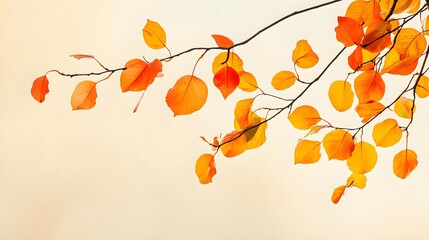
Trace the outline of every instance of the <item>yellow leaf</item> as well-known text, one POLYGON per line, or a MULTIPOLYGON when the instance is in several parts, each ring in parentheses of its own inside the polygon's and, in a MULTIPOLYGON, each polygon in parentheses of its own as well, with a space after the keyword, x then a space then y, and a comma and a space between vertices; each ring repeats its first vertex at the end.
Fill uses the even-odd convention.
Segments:
POLYGON ((412 99, 410 99, 402 96, 395 102, 394 107, 394 112, 400 117, 408 119, 412 119, 411 118, 413 114, 416 110, 416 107, 412 99), (412 108, 413 110, 413 111, 411 110, 412 108))
POLYGON ((294 127, 298 129, 304 130, 308 129, 319 122, 321 120, 320 116, 318 112, 314 107, 308 105, 304 105, 295 109, 288 117, 289 120, 294 127))
POLYGON ((222 52, 216 56, 212 64, 212 70, 213 74, 217 74, 219 71, 227 66, 234 69, 237 73, 240 73, 244 71, 243 68, 243 62, 239 56, 233 52, 222 52))
POLYGON ((349 187, 354 186, 361 189, 364 189, 366 186, 367 179, 365 175, 363 174, 356 173, 352 173, 348 179, 346 185, 349 187))
POLYGON ((360 142, 355 145, 355 147, 351 157, 347 160, 347 164, 350 170, 355 173, 363 174, 368 172, 372 170, 374 167, 377 161, 377 157, 378 157, 375 147, 368 143, 364 142, 360 142))
POLYGON ((272 86, 277 90, 284 90, 290 87, 295 83, 297 79, 294 73, 289 71, 280 71, 274 76, 271 82, 272 86))
POLYGON ((425 98, 429 96, 429 78, 425 76, 421 76, 418 83, 416 90, 416 92, 417 96, 421 98, 425 98))
POLYGON ((332 202, 335 204, 337 204, 340 200, 344 194, 345 192, 346 187, 347 186, 343 185, 341 186, 340 186, 336 188, 335 189, 331 197, 332 202))
POLYGON ((307 164, 314 163, 318 162, 321 156, 320 149, 321 142, 317 141, 305 140, 300 140, 295 148, 294 159, 295 164, 301 163, 302 164, 307 164))
POLYGON ((222 147, 221 145, 220 149, 226 158, 227 157, 233 157, 242 154, 247 148, 247 141, 245 136, 242 131, 234 131, 230 133, 226 135, 225 135, 221 142, 222 147))
POLYGON ((302 40, 298 41, 294 50, 293 51, 292 55, 292 59, 295 64, 301 68, 310 68, 314 66, 318 63, 319 59, 317 54, 313 51, 311 47, 306 40, 302 40))
POLYGON ((78 84, 75 89, 72 95, 71 100, 71 105, 73 110, 87 110, 92 108, 95 106, 96 102, 97 95, 96 86, 97 83, 92 81, 83 81, 78 84))
POLYGON ((154 49, 161 49, 166 47, 166 34, 163 28, 156 22, 152 21, 148 19, 146 24, 144 28, 143 29, 143 35, 145 43, 151 48, 154 49))
POLYGON ((234 112, 235 120, 238 124, 240 128, 239 130, 243 130, 249 126, 249 116, 252 112, 251 111, 251 107, 253 103, 253 98, 249 98, 247 99, 241 100, 237 102, 234 112))
POLYGON ((324 148, 329 160, 332 159, 345 160, 351 157, 353 151, 355 147, 355 144, 351 134, 341 129, 337 129, 330 132, 326 134, 322 142, 324 148))
POLYGON ((385 147, 389 147, 399 142, 402 136, 402 131, 399 126, 397 121, 394 119, 387 119, 382 122, 377 124, 374 126, 372 135, 376 146, 385 147))
POLYGON ((423 54, 426 49, 427 44, 426 39, 423 34, 422 34, 417 30, 413 28, 403 28, 397 35, 393 48, 397 51, 401 59, 409 57, 419 57, 423 54))
POLYGON ((331 103, 336 110, 342 112, 347 110, 352 106, 354 97, 354 94, 351 88, 351 84, 346 81, 334 81, 331 85, 328 93, 331 103))
POLYGON ((426 17, 424 29, 424 35, 429 35, 429 17, 426 17))
POLYGON ((399 177, 400 178, 404 179, 416 168, 418 164, 417 155, 413 150, 407 149, 406 150, 402 150, 402 151, 395 155, 393 162, 393 168, 395 175, 399 177))
POLYGON ((400 59, 400 55, 397 53, 395 49, 391 49, 387 55, 385 59, 384 65, 382 71, 380 72, 381 74, 388 73, 392 74, 403 75, 405 76, 410 74, 414 71, 417 66, 418 62, 418 58, 416 57, 407 57, 403 59, 400 59))
POLYGON ((251 129, 246 131, 244 135, 245 135, 247 143, 246 146, 247 150, 252 149, 259 147, 264 144, 266 140, 266 136, 265 133, 268 126, 268 125, 267 121, 261 124, 260 123, 266 120, 265 118, 261 118, 254 113, 253 114, 250 119, 250 124, 248 128, 255 126, 259 123, 260 125, 251 129))
POLYGON ((368 122, 371 118, 375 116, 385 109, 385 106, 382 104, 378 102, 370 101, 372 102, 365 103, 361 103, 357 105, 355 109, 358 114, 362 119, 363 117, 362 122, 364 123, 368 122))
POLYGON ((239 73, 239 83, 238 88, 246 92, 250 92, 254 91, 258 89, 258 84, 254 75, 248 72, 244 71, 243 71, 239 73))
POLYGON ((359 101, 359 103, 367 103, 371 101, 378 101, 382 99, 384 95, 385 91, 385 84, 381 76, 378 72, 374 70, 369 70, 371 71, 366 71, 361 73, 355 80, 354 84, 354 88, 359 101))
POLYGON ((207 184, 211 182, 213 177, 216 173, 217 172, 215 166, 214 156, 211 154, 202 154, 204 155, 200 156, 196 163, 195 168, 195 172, 198 177, 201 184, 207 184))

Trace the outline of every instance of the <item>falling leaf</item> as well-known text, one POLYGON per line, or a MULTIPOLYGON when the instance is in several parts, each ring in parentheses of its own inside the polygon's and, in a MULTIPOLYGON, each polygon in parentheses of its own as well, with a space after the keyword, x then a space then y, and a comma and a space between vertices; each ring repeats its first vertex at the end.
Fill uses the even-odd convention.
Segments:
POLYGON ((250 92, 254 91, 258 89, 258 84, 254 75, 248 72, 244 71, 243 71, 239 73, 239 83, 238 88, 246 92, 250 92))
POLYGON ((408 119, 412 119, 411 118, 413 114, 416 110, 416 105, 415 107, 414 101, 408 98, 402 96, 395 102, 394 107, 394 112, 400 117, 408 119))
POLYGON ((295 64, 301 68, 310 68, 314 66, 318 63, 319 59, 317 54, 313 51, 311 47, 306 40, 302 40, 298 41, 294 50, 293 51, 292 55, 292 59, 295 64))
POLYGON ((222 35, 212 34, 214 35, 211 35, 215 41, 217 45, 221 48, 230 48, 235 45, 234 44, 233 41, 226 37, 222 35))
POLYGON ((397 121, 394 119, 387 119, 379 123, 374 126, 372 135, 376 146, 383 147, 389 147, 394 145, 399 142, 402 137, 402 131, 399 126, 397 121))
POLYGON ((348 58, 348 63, 351 69, 356 70, 363 64, 363 55, 362 48, 359 44, 356 48, 348 58))
POLYGON ((417 155, 413 150, 408 149, 400 151, 398 154, 395 155, 393 162, 393 168, 395 175, 399 177, 400 178, 404 179, 416 168, 418 164, 417 155))
POLYGON ((378 102, 371 101, 367 103, 361 103, 357 105, 355 109, 358 114, 362 119, 363 117, 362 122, 364 123, 368 122, 371 118, 375 116, 381 112, 385 109, 385 106, 382 104, 378 102))
POLYGON ((149 85, 153 83, 155 78, 162 70, 162 64, 160 60, 156 59, 149 64, 139 59, 133 59, 128 61, 125 66, 126 70, 122 72, 120 80, 122 92, 133 91, 139 91, 146 90, 149 85))
POLYGON ((221 142, 221 146, 220 149, 226 158, 227 157, 233 157, 242 154, 247 148, 247 141, 245 136, 242 131, 234 131, 230 133, 226 135, 225 135, 221 142))
POLYGON ((417 96, 421 98, 425 98, 429 96, 429 78, 425 76, 421 76, 419 80, 418 84, 416 88, 416 92, 417 96))
POLYGON ((340 200, 344 194, 345 192, 346 187, 347 186, 343 185, 341 186, 340 186, 336 188, 335 189, 332 195, 331 199, 334 204, 337 204, 340 200))
POLYGON ((69 56, 79 60, 85 58, 93 59, 94 57, 93 55, 79 54, 74 54, 69 56))
POLYGON ((97 83, 92 81, 83 81, 78 84, 75 89, 72 95, 71 100, 71 105, 73 110, 87 110, 92 108, 95 106, 96 102, 97 95, 96 86, 97 83))
POLYGON ((391 26, 389 22, 385 21, 375 21, 369 25, 366 31, 363 39, 361 43, 362 47, 367 50, 371 52, 376 52, 376 53, 380 52, 387 47, 391 45, 391 38, 390 34, 391 26))
POLYGON ((331 103, 336 110, 342 112, 347 110, 352 106, 354 97, 354 94, 351 88, 351 84, 349 82, 345 81, 334 81, 331 85, 329 89, 328 95, 331 103))
POLYGON ((238 73, 232 68, 227 66, 223 68, 218 72, 214 75, 214 77, 213 81, 215 86, 221 91, 222 95, 225 99, 236 89, 239 84, 240 79, 238 73))
POLYGON ((164 30, 160 25, 160 24, 154 21, 147 19, 147 22, 143 29, 143 37, 145 42, 150 48, 155 49, 161 49, 166 47, 166 34, 164 30))
POLYGON ((31 94, 35 100, 39 102, 40 103, 44 102, 45 98, 45 96, 49 91, 49 82, 46 76, 47 75, 44 75, 34 80, 31 90, 31 94))
POLYGON ((407 57, 419 57, 425 52, 427 43, 426 39, 422 33, 417 30, 413 28, 403 28, 398 34, 395 40, 395 44, 393 47, 400 56, 402 60, 407 57))
POLYGON ((271 82, 272 85, 274 89, 279 90, 284 90, 292 86, 296 82, 297 78, 293 72, 289 71, 280 71, 274 76, 271 82))
POLYGON ((289 120, 294 127, 298 129, 305 130, 310 128, 314 125, 315 125, 321 120, 320 116, 318 112, 314 107, 307 105, 302 105, 304 106, 297 107, 288 117, 289 120))
POLYGON ((208 89, 206 83, 202 80, 195 76, 187 75, 180 78, 173 87, 169 90, 167 94, 166 99, 167 104, 173 112, 174 116, 179 115, 183 115, 190 114, 202 108, 207 100, 208 93, 208 89))
POLYGON ((339 42, 343 43, 345 47, 349 47, 360 43, 362 39, 364 34, 362 26, 355 20, 351 18, 347 17, 343 17, 339 16, 338 18, 337 16, 338 25, 335 29, 336 35, 336 37, 339 42))
POLYGON ((355 80, 354 84, 354 88, 359 101, 359 103, 366 103, 372 101, 378 101, 382 99, 384 95, 385 91, 385 84, 381 76, 378 72, 374 70, 369 70, 371 71, 366 71, 361 73, 355 80))
POLYGON ((355 173, 353 172, 347 180, 347 182, 346 186, 350 187, 353 186, 358 187, 356 188, 364 189, 366 186, 367 179, 365 175, 363 174, 355 173))
POLYGON ((370 144, 366 142, 360 142, 355 145, 355 146, 351 157, 347 159, 347 164, 350 170, 355 173, 363 174, 371 171, 374 167, 377 161, 378 156, 375 147, 370 144))
POLYGON ((328 156, 329 160, 333 159, 344 160, 350 158, 355 147, 355 144, 351 134, 341 129, 336 129, 326 134, 322 141, 324 149, 328 156))
POLYGON ((211 182, 213 177, 216 173, 216 169, 215 165, 214 156, 211 154, 204 154, 199 157, 199 158, 196 163, 195 168, 195 172, 198 177, 201 184, 207 184, 211 182))
POLYGON ((299 141, 295 149, 294 156, 294 160, 295 164, 309 164, 318 162, 321 156, 320 149, 321 142, 317 141, 306 140, 302 140, 300 141, 299 141))
POLYGON ((212 65, 212 70, 213 74, 215 74, 219 72, 219 71, 227 66, 232 68, 238 73, 244 72, 243 67, 243 62, 239 56, 233 52, 223 52, 219 54, 215 57, 215 58, 212 65))

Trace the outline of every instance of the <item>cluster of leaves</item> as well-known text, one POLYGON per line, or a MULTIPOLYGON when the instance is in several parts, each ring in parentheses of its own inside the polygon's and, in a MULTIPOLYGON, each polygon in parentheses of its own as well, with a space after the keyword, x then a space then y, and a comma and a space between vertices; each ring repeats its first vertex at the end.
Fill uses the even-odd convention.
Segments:
MULTIPOLYGON (((71 96, 71 105, 73 110, 91 109, 95 106, 97 95, 97 84, 109 78, 114 72, 121 71, 120 84, 122 92, 135 91, 144 93, 157 77, 162 77, 162 65, 181 55, 194 51, 203 52, 196 62, 191 74, 180 77, 166 95, 166 102, 175 116, 191 114, 202 108, 207 100, 208 91, 207 82, 194 75, 198 63, 208 51, 217 50, 222 51, 213 59, 212 68, 214 85, 226 100, 237 88, 247 92, 258 92, 254 97, 241 100, 236 103, 234 114, 234 130, 221 137, 214 137, 212 142, 202 137, 212 148, 213 153, 205 153, 197 159, 195 170, 201 184, 211 183, 216 173, 215 155, 220 151, 227 158, 238 156, 248 150, 260 147, 266 140, 265 134, 269 121, 288 109, 288 119, 294 128, 309 131, 296 145, 294 156, 295 164, 310 164, 318 162, 322 155, 322 146, 329 160, 345 161, 351 173, 345 184, 335 189, 331 201, 337 204, 347 188, 353 187, 362 188, 366 186, 366 174, 375 167, 378 156, 376 147, 389 148, 402 140, 405 131, 405 149, 396 154, 393 160, 393 171, 399 178, 406 178, 417 166, 417 154, 408 147, 409 128, 413 120, 416 109, 416 96, 424 98, 429 96, 429 78, 424 75, 428 71, 427 62, 428 53, 426 37, 429 33, 429 18, 423 19, 422 14, 428 10, 426 5, 421 6, 420 0, 358 0, 351 2, 344 16, 338 16, 338 25, 335 29, 336 39, 345 46, 330 62, 316 78, 310 81, 305 81, 298 75, 298 69, 310 69, 318 63, 319 58, 306 40, 298 40, 292 54, 294 69, 280 71, 272 77, 271 85, 275 90, 282 91, 299 84, 306 86, 298 95, 286 98, 266 93, 260 88, 254 75, 243 69, 243 60, 234 51, 237 47, 245 44, 264 31, 292 16, 340 1, 336 0, 290 14, 263 29, 243 42, 237 43, 222 35, 212 35, 217 47, 194 48, 172 55, 167 47, 166 34, 163 28, 156 22, 148 20, 142 31, 144 40, 151 49, 166 49, 170 55, 163 59, 156 59, 150 62, 145 59, 133 59, 128 61, 123 68, 111 69, 106 68, 92 55, 77 54, 71 56, 77 59, 94 59, 103 68, 103 72, 84 74, 65 74, 55 69, 34 81, 31 94, 39 102, 43 102, 49 90, 47 74, 53 72, 70 77, 108 74, 106 77, 96 82, 87 80, 80 82, 71 96), (309 105, 295 106, 298 100, 316 83, 347 48, 352 48, 352 52, 346 59, 351 70, 343 80, 335 80, 330 83, 328 95, 332 107, 340 113, 354 109, 362 120, 362 125, 354 128, 333 125, 326 119, 322 118, 316 108, 309 105), (392 99, 384 100, 387 74, 408 77, 408 85, 392 99), (253 105, 260 95, 276 98, 286 103, 283 107, 254 109, 253 105), (383 112, 392 107, 398 118, 381 119, 383 112), (363 130, 372 126, 372 142, 363 141, 363 130), (421 29, 407 27, 409 22, 414 19, 420 19, 421 29), (310 139, 322 133, 326 133, 320 140, 310 139)), ((137 111, 138 103, 133 111, 137 111)))

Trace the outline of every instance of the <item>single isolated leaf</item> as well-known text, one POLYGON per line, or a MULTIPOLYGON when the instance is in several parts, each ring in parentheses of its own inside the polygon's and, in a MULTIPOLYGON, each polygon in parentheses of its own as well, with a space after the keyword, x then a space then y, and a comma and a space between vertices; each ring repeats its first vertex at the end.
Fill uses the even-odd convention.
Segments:
POLYGON ((419 57, 423 54, 426 49, 427 42, 425 36, 419 31, 413 28, 403 28, 398 34, 395 40, 395 44, 393 47, 397 52, 400 56, 402 60, 407 57, 419 57))
POLYGON ((375 147, 370 144, 366 142, 360 142, 355 145, 355 147, 351 157, 347 160, 347 164, 350 170, 355 173, 364 174, 371 171, 374 167, 377 161, 378 156, 375 147))
POLYGON ((154 80, 162 70, 162 64, 160 60, 156 59, 149 64, 139 59, 133 59, 128 61, 125 66, 126 70, 123 71, 120 78, 120 81, 122 92, 133 91, 139 91, 146 90, 150 84, 154 83, 154 80))
POLYGON ((284 90, 292 86, 296 82, 297 78, 293 72, 289 71, 280 71, 274 76, 271 82, 272 85, 274 89, 279 90, 284 90))
POLYGON ((240 80, 240 78, 237 72, 233 68, 226 66, 214 75, 214 77, 213 81, 215 86, 221 91, 222 95, 225 99, 236 89, 239 84, 240 80))
POLYGON ((220 149, 226 158, 227 157, 233 157, 242 154, 247 148, 247 140, 245 136, 246 135, 241 132, 243 131, 234 131, 230 133, 226 135, 225 135, 221 142, 222 147, 221 145, 220 149))
POLYGON ((382 51, 384 49, 392 44, 390 35, 391 25, 389 22, 385 21, 375 21, 369 25, 366 31, 363 39, 361 43, 362 47, 367 50, 371 52, 377 53, 382 51))
POLYGON ((337 204, 340 200, 344 194, 345 192, 346 187, 347 186, 343 185, 341 186, 340 186, 336 188, 335 189, 331 197, 331 201, 335 204, 337 204))
POLYGON ((318 63, 319 59, 317 54, 313 51, 311 47, 306 40, 302 40, 298 41, 294 50, 293 51, 292 55, 292 59, 295 64, 301 68, 310 68, 314 66, 318 63))
POLYGON ((214 156, 211 154, 204 154, 199 157, 199 158, 196 163, 195 168, 195 172, 198 177, 201 184, 207 184, 211 182, 213 177, 216 173, 216 169, 215 165, 214 156))
POLYGON ((298 129, 305 130, 310 128, 314 125, 315 125, 321 120, 320 116, 318 112, 314 107, 307 105, 302 105, 304 106, 297 107, 288 117, 289 120, 294 127, 298 129))
POLYGON ((328 95, 331 103, 336 110, 342 112, 347 110, 352 106, 354 97, 354 94, 352 90, 351 85, 349 82, 345 81, 334 81, 331 85, 328 92, 328 95))
POLYGON ((408 119, 412 119, 411 118, 413 114, 416 110, 416 107, 414 103, 411 99, 401 96, 400 99, 397 100, 394 105, 394 112, 400 117, 408 119))
POLYGON ((222 35, 212 34, 214 35, 211 35, 215 41, 217 45, 221 48, 229 48, 233 46, 235 46, 234 45, 233 41, 229 39, 229 38, 222 35))
POLYGON ((71 100, 71 105, 73 110, 87 110, 92 108, 95 106, 96 102, 97 95, 96 86, 97 83, 92 81, 81 81, 76 87, 72 95, 71 100))
POLYGON ((361 103, 357 105, 355 109, 358 114, 362 119, 363 117, 362 122, 364 123, 368 122, 371 118, 375 116, 381 112, 385 109, 385 106, 382 104, 376 101, 371 101, 367 103, 361 103))
POLYGON ((85 58, 94 59, 94 56, 93 55, 79 54, 74 54, 69 56, 72 57, 78 60, 85 58))
POLYGON ((187 75, 180 78, 173 87, 169 90, 167 94, 166 99, 167 104, 173 112, 174 116, 179 115, 183 115, 190 114, 202 108, 207 100, 208 93, 208 89, 206 83, 202 80, 195 76, 187 75))
POLYGON ((389 147, 394 145, 399 142, 402 137, 402 131, 399 126, 397 121, 394 119, 387 119, 382 122, 377 124, 374 126, 372 135, 376 146, 383 147, 389 147))
POLYGON ((416 168, 418 164, 417 155, 413 150, 407 149, 406 150, 402 150, 402 151, 395 155, 393 162, 393 168, 395 175, 399 177, 400 178, 404 179, 416 168))
POLYGON ((352 173, 348 179, 347 180, 347 187, 355 186, 356 187, 362 189, 364 189, 366 186, 367 179, 365 175, 363 174, 356 173, 352 173))
POLYGON ((48 78, 44 75, 34 80, 31 90, 31 94, 35 100, 39 102, 40 103, 44 102, 46 94, 49 92, 49 83, 48 78))
POLYGON ((360 23, 353 19, 348 17, 343 17, 339 16, 337 17, 338 25, 335 29, 336 35, 336 37, 339 42, 343 43, 345 47, 349 47, 360 43, 362 39, 364 34, 363 29, 360 23))
POLYGON ((294 156, 294 160, 295 164, 309 164, 318 162, 321 156, 320 148, 321 142, 317 141, 306 140, 302 140, 300 141, 299 141, 295 149, 294 156))
POLYGON ((363 64, 363 53, 362 48, 359 44, 356 48, 348 58, 348 65, 349 65, 351 69, 356 70, 363 64))
POLYGON ((142 31, 143 33, 143 37, 145 42, 150 48, 155 49, 161 49, 166 47, 166 34, 164 30, 159 23, 147 19, 147 22, 142 31))
POLYGON ((214 60, 212 64, 212 70, 213 74, 217 74, 219 71, 227 66, 232 68, 238 73, 244 72, 243 67, 243 62, 239 56, 233 52, 228 51, 230 52, 223 52, 217 55, 214 60))
POLYGON ((246 92, 252 92, 258 89, 258 84, 254 75, 248 72, 244 71, 243 71, 239 73, 239 83, 238 88, 246 92))
POLYGON ((429 96, 429 78, 423 75, 423 76, 420 77, 416 90, 416 92, 417 96, 421 98, 425 98, 429 96))
POLYGON ((341 129, 336 129, 326 134, 322 141, 324 149, 328 156, 329 160, 333 159, 344 160, 350 158, 355 147, 355 144, 351 134, 341 129))
POLYGON ((359 103, 366 103, 372 101, 378 101, 382 99, 384 95, 385 91, 385 84, 381 76, 378 72, 374 70, 369 70, 371 71, 366 71, 361 73, 355 80, 354 84, 354 88, 359 101, 359 103))

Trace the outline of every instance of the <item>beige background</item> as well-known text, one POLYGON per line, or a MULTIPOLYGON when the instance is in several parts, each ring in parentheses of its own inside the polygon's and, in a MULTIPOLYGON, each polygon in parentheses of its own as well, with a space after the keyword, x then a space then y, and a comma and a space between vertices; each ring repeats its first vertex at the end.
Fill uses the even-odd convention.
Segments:
MULTIPOLYGON (((156 80, 145 96, 140 111, 133 115, 132 110, 140 94, 122 94, 118 83, 119 73, 99 86, 97 105, 92 111, 71 111, 69 98, 78 80, 49 75, 51 91, 42 105, 35 102, 30 95, 32 81, 52 68, 72 73, 98 70, 97 65, 89 60, 78 61, 67 56, 76 53, 93 54, 109 68, 122 67, 127 60, 144 56, 149 59, 165 57, 167 52, 148 50, 142 39, 141 30, 148 18, 159 22, 166 29, 169 47, 174 53, 195 46, 213 46, 212 33, 225 34, 237 42, 284 15, 322 1, 157 1, 140 0, 112 1, 50 1, 0 0, 0 239, 9 240, 218 239, 425 239, 429 233, 429 207, 427 131, 427 100, 418 101, 416 120, 411 129, 410 145, 419 155, 419 166, 406 181, 400 180, 392 172, 392 156, 404 147, 404 141, 390 149, 379 149, 379 160, 376 167, 368 176, 368 185, 365 190, 349 189, 339 205, 333 205, 330 201, 332 190, 345 182, 349 174, 344 162, 322 160, 314 166, 293 166, 293 151, 296 141, 305 134, 293 129, 284 115, 269 123, 268 140, 264 146, 233 159, 216 156, 218 172, 211 185, 200 185, 194 173, 194 164, 199 155, 211 151, 198 137, 211 137, 231 130, 234 104, 237 100, 252 96, 238 91, 225 102, 211 83, 211 62, 216 53, 211 51, 200 63, 195 74, 208 82, 211 89, 206 107, 195 115, 174 118, 164 101, 165 93, 181 75, 190 74, 199 53, 188 54, 164 65, 164 77, 156 80)), ((291 52, 297 40, 307 38, 322 60, 314 70, 300 72, 304 78, 311 80, 342 46, 335 41, 336 16, 345 13, 346 2, 335 5, 299 16, 277 26, 236 51, 244 60, 246 69, 255 75, 263 88, 274 93, 270 86, 270 79, 278 70, 291 70, 291 52)), ((334 123, 351 126, 359 125, 355 113, 337 114, 330 108, 326 92, 328 84, 319 83, 299 104, 312 103, 319 108, 322 115, 334 123)), ((342 63, 335 64, 322 81, 328 82, 344 78, 347 72, 344 54, 342 63)), ((392 92, 407 80, 388 78, 386 82, 392 92)), ((364 139, 370 141, 370 128, 365 131, 364 139)), ((394 98, 392 93, 385 100, 394 98)))

